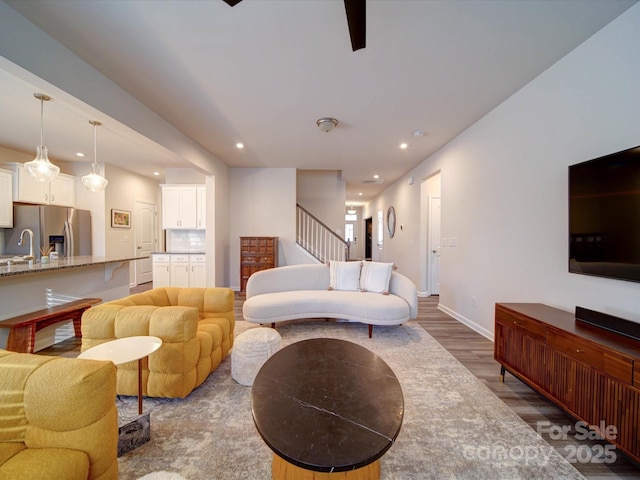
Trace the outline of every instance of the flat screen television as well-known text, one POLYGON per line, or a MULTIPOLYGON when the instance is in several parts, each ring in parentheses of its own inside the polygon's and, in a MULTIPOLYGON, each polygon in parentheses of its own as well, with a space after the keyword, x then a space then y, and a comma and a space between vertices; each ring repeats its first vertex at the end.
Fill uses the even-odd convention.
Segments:
POLYGON ((640 146, 569 166, 569 272, 640 282, 640 146))

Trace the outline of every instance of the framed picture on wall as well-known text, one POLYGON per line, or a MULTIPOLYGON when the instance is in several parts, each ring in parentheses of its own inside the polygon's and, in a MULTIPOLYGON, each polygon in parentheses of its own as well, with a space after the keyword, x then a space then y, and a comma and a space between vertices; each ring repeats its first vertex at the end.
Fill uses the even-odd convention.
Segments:
POLYGON ((115 209, 111 209, 111 227, 116 228, 130 228, 131 216, 131 212, 129 211, 115 209))

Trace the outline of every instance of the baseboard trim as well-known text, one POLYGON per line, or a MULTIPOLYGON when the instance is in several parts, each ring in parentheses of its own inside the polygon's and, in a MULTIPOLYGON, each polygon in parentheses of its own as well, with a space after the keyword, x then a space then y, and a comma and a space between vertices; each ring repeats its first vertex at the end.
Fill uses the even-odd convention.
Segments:
POLYGON ((493 342, 494 340, 494 332, 488 330, 467 318, 463 316, 443 305, 439 303, 438 308, 439 310, 449 315, 461 323, 465 325, 493 342))

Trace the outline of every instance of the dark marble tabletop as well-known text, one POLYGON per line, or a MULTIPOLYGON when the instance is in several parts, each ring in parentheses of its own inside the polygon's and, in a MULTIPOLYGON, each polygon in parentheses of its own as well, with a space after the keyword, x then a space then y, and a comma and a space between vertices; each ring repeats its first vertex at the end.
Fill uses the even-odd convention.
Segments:
POLYGON ((354 343, 336 339, 320 338, 297 342, 282 349, 267 360, 254 381, 251 394, 253 418, 258 431, 268 446, 278 455, 290 463, 305 469, 323 472, 351 470, 365 466, 378 459, 390 448, 400 431, 404 410, 404 401, 401 387, 394 373, 382 359, 370 351, 354 343))

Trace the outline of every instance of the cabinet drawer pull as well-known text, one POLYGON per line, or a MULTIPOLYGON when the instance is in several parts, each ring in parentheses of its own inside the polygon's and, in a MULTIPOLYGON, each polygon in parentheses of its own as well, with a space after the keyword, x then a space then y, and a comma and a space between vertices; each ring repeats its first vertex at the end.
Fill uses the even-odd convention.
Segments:
POLYGON ((576 353, 581 353, 581 350, 580 349, 576 349, 576 353))

